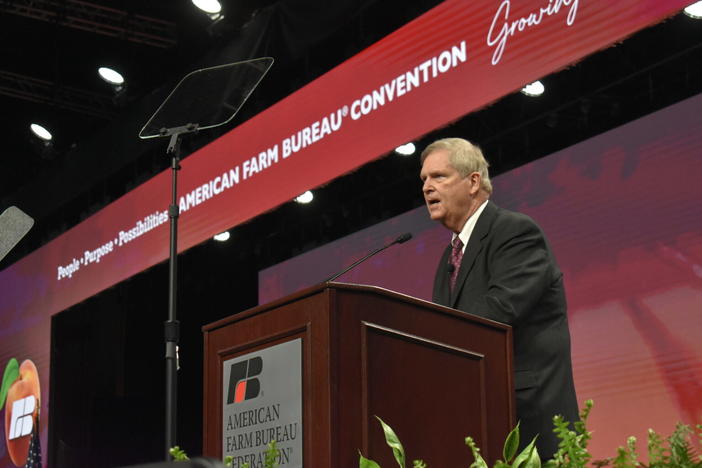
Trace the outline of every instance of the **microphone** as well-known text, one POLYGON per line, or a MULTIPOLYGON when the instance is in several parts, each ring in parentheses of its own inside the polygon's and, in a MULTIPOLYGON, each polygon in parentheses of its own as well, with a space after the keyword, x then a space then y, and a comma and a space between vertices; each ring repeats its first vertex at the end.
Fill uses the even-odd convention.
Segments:
POLYGON ((342 271, 334 275, 324 282, 329 282, 334 280, 366 260, 371 257, 392 246, 392 245, 404 243, 412 238, 412 234, 409 232, 405 232, 407 233, 402 234, 390 243, 375 250, 369 254, 358 260, 342 271))
POLYGON ((447 266, 447 272, 450 274, 454 273, 455 267, 452 263, 448 263, 447 266))

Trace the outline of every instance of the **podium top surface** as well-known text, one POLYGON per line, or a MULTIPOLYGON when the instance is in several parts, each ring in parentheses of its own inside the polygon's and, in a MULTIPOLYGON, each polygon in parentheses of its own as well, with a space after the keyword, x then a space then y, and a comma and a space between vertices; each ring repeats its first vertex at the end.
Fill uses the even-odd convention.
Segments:
POLYGON ((376 286, 358 284, 334 282, 323 282, 262 305, 245 310, 203 326, 202 331, 207 333, 248 317, 263 313, 289 303, 298 301, 310 296, 333 291, 337 291, 353 293, 365 293, 370 295, 382 297, 419 306, 437 313, 452 315, 479 323, 483 325, 504 330, 512 329, 509 325, 498 322, 454 309, 421 299, 376 286))

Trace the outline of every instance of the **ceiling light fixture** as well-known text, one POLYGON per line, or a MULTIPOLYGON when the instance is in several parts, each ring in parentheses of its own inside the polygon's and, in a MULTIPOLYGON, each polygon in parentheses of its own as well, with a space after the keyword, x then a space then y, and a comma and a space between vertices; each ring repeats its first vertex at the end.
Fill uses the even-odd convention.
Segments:
POLYGON ((47 129, 40 125, 33 122, 30 126, 31 131, 39 138, 47 142, 51 141, 53 137, 51 133, 47 129))
POLYGON ((212 20, 217 20, 222 16, 221 13, 222 8, 221 3, 217 0, 192 0, 192 3, 198 8, 208 14, 212 20))
POLYGON ((695 19, 702 19, 702 1, 698 1, 683 9, 683 12, 688 16, 695 19))
POLYGON ((307 191, 295 198, 295 201, 301 204, 305 204, 309 203, 313 200, 314 196, 312 192, 311 191, 307 191))
POLYGON ((401 145, 396 148, 395 147, 395 152, 399 154, 404 156, 408 156, 414 154, 416 150, 416 146, 411 142, 401 145))
POLYGON ((97 70, 102 79, 114 86, 118 87, 123 85, 125 80, 121 74, 115 70, 108 67, 101 67, 97 70))
POLYGON ((229 231, 225 231, 223 232, 218 234, 214 236, 214 240, 222 242, 226 241, 230 239, 230 235, 229 231))
POLYGON ((100 77, 112 87, 114 93, 113 100, 114 105, 118 107, 124 107, 127 101, 127 86, 124 77, 120 73, 113 69, 108 67, 100 67, 98 70, 100 77))
POLYGON ((536 97, 541 95, 544 93, 545 89, 544 85, 538 80, 525 86, 521 91, 524 94, 531 97, 536 97))

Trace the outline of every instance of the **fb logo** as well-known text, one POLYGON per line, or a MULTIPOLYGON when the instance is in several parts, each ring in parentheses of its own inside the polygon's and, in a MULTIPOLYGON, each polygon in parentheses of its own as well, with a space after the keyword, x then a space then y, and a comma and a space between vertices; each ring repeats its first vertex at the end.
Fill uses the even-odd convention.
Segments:
POLYGON ((257 397, 260 392, 260 380, 254 377, 262 373, 262 357, 255 357, 251 359, 232 364, 230 372, 230 376, 228 390, 227 404, 240 403, 245 400, 249 400, 257 397))
POLYGON ((33 395, 13 402, 10 425, 8 440, 11 440, 31 434, 33 429, 33 424, 32 415, 36 406, 36 399, 33 395))

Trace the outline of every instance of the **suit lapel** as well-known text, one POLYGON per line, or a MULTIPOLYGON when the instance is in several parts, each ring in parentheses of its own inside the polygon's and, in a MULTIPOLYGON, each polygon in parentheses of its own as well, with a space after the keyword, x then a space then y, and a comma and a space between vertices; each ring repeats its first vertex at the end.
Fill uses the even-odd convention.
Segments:
POLYGON ((462 259, 457 278, 455 287, 450 295, 450 307, 455 308, 462 289, 472 269, 476 259, 483 247, 484 240, 490 230, 490 228, 497 211, 497 207, 492 202, 488 201, 474 228, 462 259))
POLYGON ((441 256, 434 280, 434 289, 432 293, 432 301, 438 304, 448 306, 451 299, 449 288, 449 276, 447 267, 449 255, 451 252, 450 243, 449 246, 444 249, 444 252, 441 256))

